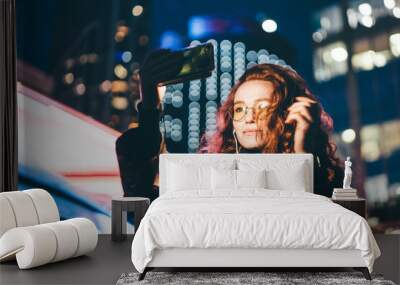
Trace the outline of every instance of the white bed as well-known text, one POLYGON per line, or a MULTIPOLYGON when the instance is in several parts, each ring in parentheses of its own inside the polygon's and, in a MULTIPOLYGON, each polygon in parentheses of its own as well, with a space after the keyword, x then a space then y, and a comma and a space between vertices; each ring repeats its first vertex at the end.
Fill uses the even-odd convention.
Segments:
POLYGON ((328 198, 313 194, 313 156, 308 154, 164 154, 160 158, 160 197, 153 202, 142 221, 135 235, 132 246, 132 261, 137 270, 142 273, 140 280, 148 270, 155 267, 344 267, 360 268, 368 279, 372 269, 374 261, 381 253, 366 221, 358 215, 332 202, 328 198), (229 185, 229 174, 235 175, 235 186, 229 185), (260 178, 265 178, 267 185, 260 185, 264 180, 260 178))

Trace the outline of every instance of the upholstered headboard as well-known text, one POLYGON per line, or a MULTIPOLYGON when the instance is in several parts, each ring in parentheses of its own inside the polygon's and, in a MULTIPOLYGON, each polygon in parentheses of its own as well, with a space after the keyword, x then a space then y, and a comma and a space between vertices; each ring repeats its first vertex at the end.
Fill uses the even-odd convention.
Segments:
POLYGON ((313 154, 161 154, 159 162, 159 177, 160 186, 159 191, 160 195, 164 194, 167 190, 168 180, 168 163, 170 162, 183 163, 189 167, 192 166, 203 166, 210 167, 217 164, 222 161, 226 162, 230 162, 237 167, 240 163, 257 162, 275 169, 282 167, 283 173, 286 169, 299 164, 300 163, 304 164, 305 172, 304 170, 305 191, 313 193, 313 154))

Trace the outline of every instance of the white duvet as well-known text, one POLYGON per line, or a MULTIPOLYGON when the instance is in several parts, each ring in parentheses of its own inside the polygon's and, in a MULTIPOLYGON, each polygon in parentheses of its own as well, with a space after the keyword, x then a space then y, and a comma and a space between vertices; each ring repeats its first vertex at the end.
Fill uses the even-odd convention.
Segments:
POLYGON ((132 246, 132 261, 136 269, 141 273, 152 258, 155 249, 176 248, 261 248, 342 249, 359 249, 371 273, 374 261, 380 255, 380 251, 373 236, 370 228, 365 219, 354 213, 334 203, 325 197, 309 193, 296 191, 283 191, 260 189, 242 189, 238 191, 226 192, 220 190, 215 193, 211 193, 195 191, 173 192, 164 194, 152 203, 141 223, 135 235, 132 246))

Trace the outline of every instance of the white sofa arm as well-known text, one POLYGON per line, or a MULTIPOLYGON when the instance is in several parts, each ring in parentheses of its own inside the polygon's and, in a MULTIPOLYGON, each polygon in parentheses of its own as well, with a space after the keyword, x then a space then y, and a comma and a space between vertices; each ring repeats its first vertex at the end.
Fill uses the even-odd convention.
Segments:
POLYGON ((42 265, 47 263, 60 261, 69 258, 83 255, 95 249, 98 239, 98 234, 94 223, 87 219, 83 218, 77 218, 64 221, 25 227, 20 227, 9 230, 0 238, 0 261, 10 260, 16 256, 18 265, 20 269, 26 269, 42 265))
POLYGON ((57 249, 57 244, 53 233, 49 228, 36 225, 37 226, 21 227, 12 229, 6 232, 0 239, 0 261, 4 261, 13 259, 16 257, 18 265, 20 269, 25 269, 45 264, 51 261, 57 249))
POLYGON ((9 230, 16 227, 23 227, 46 223, 59 221, 60 219, 57 206, 54 200, 48 192, 42 189, 29 189, 31 190, 6 192, 0 193, 0 237, 9 230))
POLYGON ((22 193, 28 194, 32 200, 38 217, 39 224, 55 222, 60 220, 59 211, 57 206, 54 200, 50 194, 46 191, 42 189, 31 189, 22 191, 22 193))

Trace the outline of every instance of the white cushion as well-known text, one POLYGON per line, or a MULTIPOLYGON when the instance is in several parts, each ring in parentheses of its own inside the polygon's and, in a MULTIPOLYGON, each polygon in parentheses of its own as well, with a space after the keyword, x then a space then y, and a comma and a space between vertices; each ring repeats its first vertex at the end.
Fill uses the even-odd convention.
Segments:
POLYGON ((220 169, 212 168, 211 172, 212 190, 238 190, 242 188, 267 188, 266 170, 238 170, 220 169))
POLYGON ((211 179, 212 183, 211 188, 213 190, 217 190, 221 189, 228 190, 236 190, 237 186, 236 179, 236 172, 235 170, 227 169, 219 169, 212 167, 211 170, 211 179))
POLYGON ((24 227, 20 227, 14 228, 6 232, 0 239, 0 261, 4 261, 16 257, 18 265, 20 269, 26 269, 36 267, 47 263, 54 262, 85 254, 91 251, 96 247, 98 239, 96 226, 89 220, 82 217, 73 219, 46 224, 24 227))
POLYGON ((181 191, 195 189, 205 189, 210 188, 210 168, 205 167, 191 166, 187 166, 171 162, 169 165, 169 170, 168 189, 171 191, 181 191))
POLYGON ((55 222, 60 220, 58 208, 54 200, 50 194, 46 191, 42 189, 28 189, 21 192, 28 195, 29 195, 33 202, 39 220, 39 224, 55 222))
POLYGON ((0 261, 10 260, 16 258, 18 265, 20 269, 26 269, 42 265, 51 262, 57 251, 57 241, 52 230, 42 225, 34 225, 36 226, 18 227, 7 231, 0 239, 0 261))
POLYGON ((223 158, 224 155, 218 157, 218 159, 210 160, 212 156, 205 154, 200 155, 194 154, 160 154, 160 168, 159 172, 160 176, 160 194, 172 191, 197 190, 211 190, 211 166, 218 168, 231 169, 235 169, 235 159, 232 157, 223 158), (179 165, 179 167, 174 167, 174 164, 179 165), (189 177, 194 178, 195 179, 190 179, 189 177))
POLYGON ((238 160, 238 168, 241 170, 253 170, 266 169, 267 173, 267 188, 275 190, 302 191, 307 191, 308 186, 310 182, 308 180, 309 176, 305 161, 301 160, 270 160, 242 158, 238 160))
POLYGON ((167 187, 168 191, 175 191, 194 190, 192 189, 201 190, 209 190, 212 188, 211 181, 211 171, 212 167, 219 169, 235 169, 235 160, 226 160, 222 159, 211 164, 206 160, 192 160, 185 158, 187 159, 176 159, 168 161, 167 168, 168 174, 167 187))
POLYGON ((48 192, 42 189, 28 189, 30 190, 5 192, 0 193, 0 211, 1 215, 0 224, 0 237, 8 230, 15 227, 27 226, 58 221, 60 220, 58 208, 54 200, 48 192))
POLYGON ((78 247, 73 257, 79 256, 87 253, 95 249, 97 244, 98 238, 98 234, 97 229, 94 223, 89 220, 85 218, 75 218, 64 221, 70 224, 74 227, 77 232, 78 236, 78 247))
POLYGON ((59 222, 43 224, 43 226, 48 228, 52 231, 52 235, 55 235, 56 241, 59 246, 57 246, 56 255, 52 258, 51 262, 55 262, 69 258, 74 256, 77 251, 78 247, 79 239, 77 231, 71 227, 71 223, 68 223, 65 221, 59 222))
POLYGON ((0 194, 0 237, 7 231, 11 229, 16 227, 16 220, 10 202, 4 196, 0 194))
POLYGON ((8 200, 13 211, 17 227, 29 226, 38 224, 39 222, 38 216, 33 202, 30 196, 20 191, 13 191, 9 192, 4 192, 0 194, 8 200))
POLYGON ((267 188, 267 172, 265 169, 255 170, 244 170, 238 169, 240 170, 236 170, 236 174, 237 186, 239 188, 267 188))

